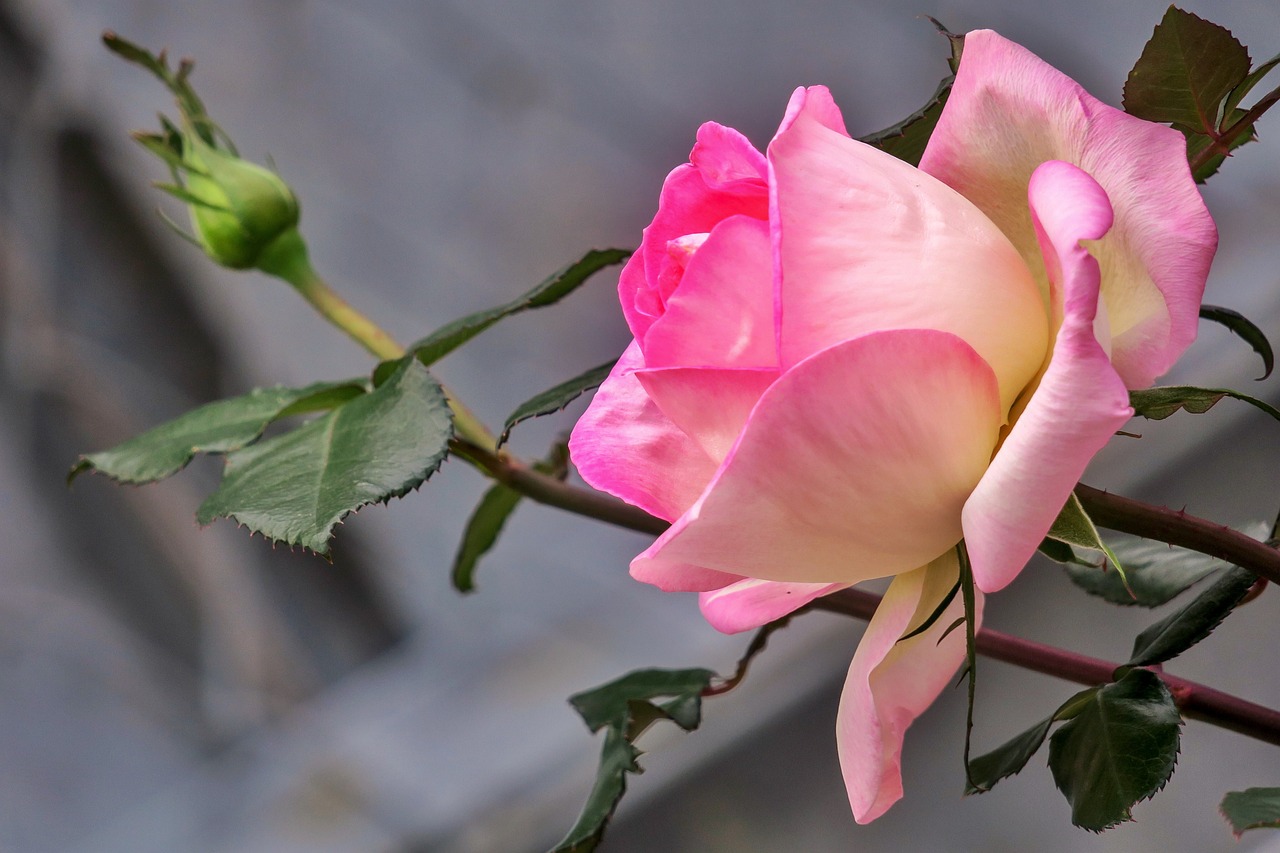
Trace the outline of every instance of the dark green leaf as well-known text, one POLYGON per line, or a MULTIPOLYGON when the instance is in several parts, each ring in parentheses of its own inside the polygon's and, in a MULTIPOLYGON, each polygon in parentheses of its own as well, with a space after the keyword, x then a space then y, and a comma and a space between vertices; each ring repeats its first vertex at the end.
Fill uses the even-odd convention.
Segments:
POLYGON ((336 383, 319 383, 302 388, 281 388, 257 389, 245 395, 204 405, 108 450, 83 456, 69 474, 69 480, 86 470, 95 470, 122 482, 135 484, 155 481, 169 476, 184 468, 197 453, 224 453, 237 450, 257 440, 270 423, 285 416, 336 406, 365 393, 365 386, 356 380, 336 383))
POLYGON ((861 137, 860 141, 884 151, 914 166, 918 165, 944 107, 954 81, 954 72, 957 67, 963 47, 963 36, 950 33, 936 21, 932 21, 936 27, 949 38, 951 46, 950 62, 953 73, 944 78, 926 104, 903 120, 883 130, 861 137))
POLYGON ((939 83, 938 87, 925 105, 898 123, 877 132, 861 137, 860 141, 886 152, 914 166, 918 165, 944 107, 954 81, 954 76, 948 76, 939 83))
POLYGON ((506 419, 498 444, 500 446, 506 442, 514 426, 523 421, 560 411, 584 393, 600 386, 607 377, 616 362, 612 361, 593 368, 554 387, 538 394, 523 403, 506 419))
POLYGON ((452 420, 444 394, 431 374, 410 356, 401 360, 395 373, 382 386, 293 431, 230 453, 220 487, 197 510, 201 524, 228 516, 271 539, 325 553, 334 527, 348 514, 368 504, 402 496, 425 481, 443 462, 452 433, 452 420))
POLYGON ((1052 717, 1043 720, 991 752, 979 756, 971 761, 969 767, 969 776, 964 793, 968 795, 986 792, 1002 779, 1017 774, 1038 750, 1047 736, 1053 721, 1052 717))
POLYGON ((1123 105, 1128 113, 1150 121, 1178 124, 1202 133, 1216 133, 1220 106, 1232 91, 1246 79, 1250 69, 1250 60, 1247 50, 1224 28, 1171 6, 1147 43, 1124 86, 1123 105))
POLYGON ((626 773, 641 773, 637 760, 641 753, 618 729, 609 728, 606 734, 595 782, 582 812, 568 834, 553 848, 552 853, 587 853, 597 848, 612 816, 626 789, 626 773))
POLYGON ((1063 567, 1071 581, 1088 593, 1100 597, 1113 604, 1124 606, 1156 607, 1168 602, 1222 567, 1222 562, 1195 552, 1172 548, 1164 543, 1143 541, 1129 546, 1113 545, 1113 551, 1125 562, 1126 574, 1124 579, 1116 572, 1106 570, 1102 564, 1068 564, 1063 567))
POLYGON ((1163 386, 1130 391, 1130 401, 1136 415, 1155 420, 1163 419, 1182 409, 1194 414, 1205 413, 1224 397, 1230 397, 1250 404, 1280 421, 1280 411, 1267 403, 1240 392, 1229 389, 1202 388, 1191 386, 1163 386))
POLYGON ((1264 374, 1258 381, 1264 380, 1271 375, 1274 365, 1274 354, 1268 339, 1261 329, 1243 315, 1231 309, 1206 304, 1201 306, 1199 317, 1221 324, 1248 343, 1261 358, 1264 366, 1264 374))
POLYGON ((452 568, 451 578, 454 586, 459 592, 467 593, 474 590, 474 570, 479 559, 492 548, 507 520, 517 507, 521 499, 520 493, 500 483, 493 486, 486 492, 470 518, 452 568))
POLYGON ((504 318, 528 310, 552 305, 575 290, 597 271, 621 263, 632 253, 628 250, 609 249, 590 251, 580 259, 553 274, 519 298, 500 306, 472 314, 449 323, 409 347, 425 365, 430 365, 467 342, 504 318))
POLYGON ((1225 819, 1231 824, 1232 830, 1237 837, 1247 830, 1258 828, 1280 828, 1280 788, 1255 787, 1226 794, 1221 802, 1220 809, 1225 819))
POLYGON ((1148 666, 1166 661, 1180 654, 1207 637, 1234 609, 1257 580, 1254 574, 1244 569, 1234 566, 1227 569, 1220 578, 1183 608, 1147 628, 1136 639, 1128 666, 1148 666))
POLYGON ((716 673, 705 669, 666 670, 658 669, 636 670, 607 684, 571 696, 569 701, 582 717, 592 732, 608 725, 625 731, 632 714, 629 704, 633 701, 703 693, 716 673))
POLYGON ((626 787, 626 774, 642 772, 637 760, 642 753, 632 743, 649 724, 660 719, 669 719, 688 732, 700 725, 702 697, 715 674, 705 669, 667 670, 648 669, 633 672, 603 686, 577 694, 569 700, 592 731, 606 728, 605 741, 595 782, 584 809, 573 827, 551 853, 585 853, 596 849, 626 787))
POLYGON ((1050 738, 1049 764, 1056 784, 1071 805, 1073 824, 1099 832, 1131 818, 1131 806, 1158 793, 1175 769, 1179 746, 1181 718, 1170 692, 1157 675, 1145 669, 1130 670, 1117 682, 1100 687, 1074 717, 1063 724, 1050 738))

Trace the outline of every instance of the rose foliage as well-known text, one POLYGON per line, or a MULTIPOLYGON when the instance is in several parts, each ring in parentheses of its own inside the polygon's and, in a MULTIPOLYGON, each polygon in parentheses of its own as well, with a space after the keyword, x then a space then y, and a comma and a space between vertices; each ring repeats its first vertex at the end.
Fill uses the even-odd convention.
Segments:
POLYGON ((926 631, 901 639, 926 622, 958 581, 957 543, 967 545, 979 598, 1012 582, 1040 543, 1087 464, 1132 413, 1127 390, 1149 387, 1191 343, 1217 233, 1188 171, 1183 134, 1107 107, 1028 51, 989 31, 968 34, 953 89, 918 169, 851 138, 827 88, 797 89, 764 155, 735 130, 710 122, 701 126, 689 162, 670 172, 656 214, 618 283, 623 311, 634 339, 572 433, 572 458, 587 481, 673 524, 631 564, 632 576, 668 591, 699 591, 704 614, 721 631, 741 631, 772 621, 823 595, 872 578, 894 578, 849 667, 837 724, 838 747, 854 816, 863 823, 883 814, 902 794, 900 756, 904 731, 948 683, 965 654, 964 631, 945 632, 962 612, 958 595, 926 631))

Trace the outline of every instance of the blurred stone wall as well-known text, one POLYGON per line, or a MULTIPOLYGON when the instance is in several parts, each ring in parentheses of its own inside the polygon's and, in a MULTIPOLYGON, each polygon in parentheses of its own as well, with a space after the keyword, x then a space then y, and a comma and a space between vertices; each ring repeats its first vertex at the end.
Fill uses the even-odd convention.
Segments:
MULTIPOLYGON (((303 200, 303 228, 321 272, 397 337, 410 341, 450 318, 506 300, 590 246, 633 245, 652 212, 663 175, 687 156, 698 123, 713 118, 766 143, 795 85, 830 84, 855 134, 891 124, 924 101, 945 71, 945 46, 921 12, 959 31, 988 25, 1032 48, 1111 103, 1165 3, 1066 2, 1042 7, 997 0, 938 2, 917 9, 890 2, 450 2, 0 0, 0 501, 0 609, 0 849, 19 851, 539 851, 568 826, 587 792, 598 747, 562 699, 640 665, 730 667, 746 639, 720 637, 703 624, 690 597, 665 595, 630 581, 624 568, 645 539, 538 507, 523 507, 480 572, 478 594, 462 599, 448 587, 448 565, 467 514, 485 484, 455 463, 419 494, 347 520, 335 564, 270 547, 223 522, 199 531, 191 514, 218 469, 204 464, 161 486, 127 490, 87 477, 66 493, 61 478, 78 452, 101 448, 195 403, 269 383, 297 384, 366 372, 367 359, 275 282, 213 268, 158 223, 148 181, 165 177, 125 136, 170 106, 160 85, 100 48, 103 28, 198 60, 195 83, 247 156, 272 159, 303 200)), ((1222 791, 1277 782, 1269 750, 1193 722, 1186 730, 1180 773, 1134 824, 1098 837, 1074 830, 1041 760, 985 797, 961 801, 962 696, 947 696, 913 728, 906 747, 906 799, 870 828, 850 820, 832 739, 837 691, 861 626, 811 615, 779 636, 740 692, 708 703, 703 731, 655 741, 606 848, 631 851, 916 850, 1135 851, 1265 849, 1262 836, 1234 845, 1215 812, 1222 791)), ((1273 514, 1279 443, 1260 414, 1224 404, 1209 416, 1142 425, 1143 439, 1104 454, 1089 479, 1235 523, 1273 514)), ((626 336, 607 275, 559 308, 514 319, 440 365, 439 373, 493 423, 530 394, 620 352, 626 336)), ((1263 143, 1244 149, 1205 190, 1225 237, 1207 298, 1280 329, 1273 245, 1266 233, 1280 203, 1268 118, 1263 143)), ((1152 618, 1087 602, 1049 566, 1035 567, 989 605, 989 624, 1112 659, 1125 655, 1132 632, 1152 618)), ((1275 602, 1265 596, 1174 668, 1261 702, 1280 703, 1280 677, 1254 638, 1271 637, 1275 602)), ((989 746, 1032 723, 1074 688, 991 663, 982 669, 978 743, 989 746)), ((1255 357, 1223 330, 1208 328, 1173 379, 1243 388, 1257 372, 1255 357)), ((1231 27, 1263 58, 1280 49, 1276 8, 1262 3, 1219 8, 1206 0, 1190 7, 1231 27)), ((538 455, 581 407, 516 433, 517 451, 538 455)))

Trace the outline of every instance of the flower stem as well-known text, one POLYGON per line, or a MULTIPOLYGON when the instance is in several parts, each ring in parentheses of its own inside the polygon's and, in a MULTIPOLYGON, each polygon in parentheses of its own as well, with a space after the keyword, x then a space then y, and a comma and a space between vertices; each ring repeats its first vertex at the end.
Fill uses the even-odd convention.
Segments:
MULTIPOLYGON (((1183 715, 1280 747, 1280 712, 1159 670, 1155 673, 1166 683, 1183 715)), ((976 633, 976 649, 979 654, 1033 671, 1089 686, 1112 682, 1117 664, 985 628, 976 633)), ((813 608, 869 620, 880 603, 880 597, 862 590, 846 589, 819 599, 812 603, 813 608)))
POLYGON ((1274 583, 1280 583, 1280 552, 1271 546, 1223 525, 1176 510, 1150 505, 1078 483, 1075 492, 1085 510, 1096 524, 1110 529, 1164 542, 1228 561, 1274 583))
MULTIPOLYGON (((288 282, 318 313, 380 360, 401 359, 407 351, 378 325, 347 302, 325 282, 310 264, 304 245, 299 237, 260 264, 263 270, 288 282)), ((496 439, 484 424, 445 386, 444 391, 452 412, 455 435, 474 445, 485 448, 496 447, 496 439)))
MULTIPOLYGON (((1076 489, 1082 503, 1098 524, 1226 559, 1268 578, 1280 573, 1280 552, 1226 527, 1187 514, 1113 495, 1079 484, 1076 489)), ((457 440, 452 449, 501 482, 537 502, 638 532, 660 535, 670 524, 609 495, 566 483, 540 473, 512 459, 457 440)), ((1280 746, 1280 712, 1160 671, 1184 716, 1280 746)), ((1088 685, 1109 683, 1120 665, 984 628, 975 635, 979 654, 1037 672, 1088 685)), ((812 607, 870 620, 880 602, 879 596, 856 589, 847 589, 816 600, 812 607)))
POLYGON ((1229 154, 1231 146, 1239 137, 1248 132, 1260 117, 1280 100, 1280 87, 1277 87, 1262 98, 1238 120, 1215 136, 1212 142, 1189 162, 1190 170, 1193 175, 1215 156, 1229 154))

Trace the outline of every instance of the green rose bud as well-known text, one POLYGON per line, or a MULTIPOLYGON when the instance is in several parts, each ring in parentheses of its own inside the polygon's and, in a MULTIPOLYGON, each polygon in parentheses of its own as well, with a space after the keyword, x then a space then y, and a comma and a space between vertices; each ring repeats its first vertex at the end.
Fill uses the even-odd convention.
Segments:
POLYGON ((287 184, 274 172, 240 158, 229 138, 211 119, 189 81, 193 65, 185 59, 172 71, 164 53, 154 54, 111 33, 105 33, 104 42, 113 52, 153 73, 174 94, 181 117, 180 126, 161 115, 161 133, 136 133, 133 138, 168 164, 174 181, 157 186, 187 204, 195 235, 185 235, 216 262, 231 269, 259 269, 295 283, 309 271, 305 246, 297 229, 300 212, 298 200, 287 184))
POLYGON ((296 229, 300 214, 298 201, 286 183, 272 171, 205 144, 195 133, 187 133, 184 138, 185 192, 196 237, 210 257, 218 263, 233 269, 247 269, 261 266, 264 255, 270 256, 272 247, 296 229))

